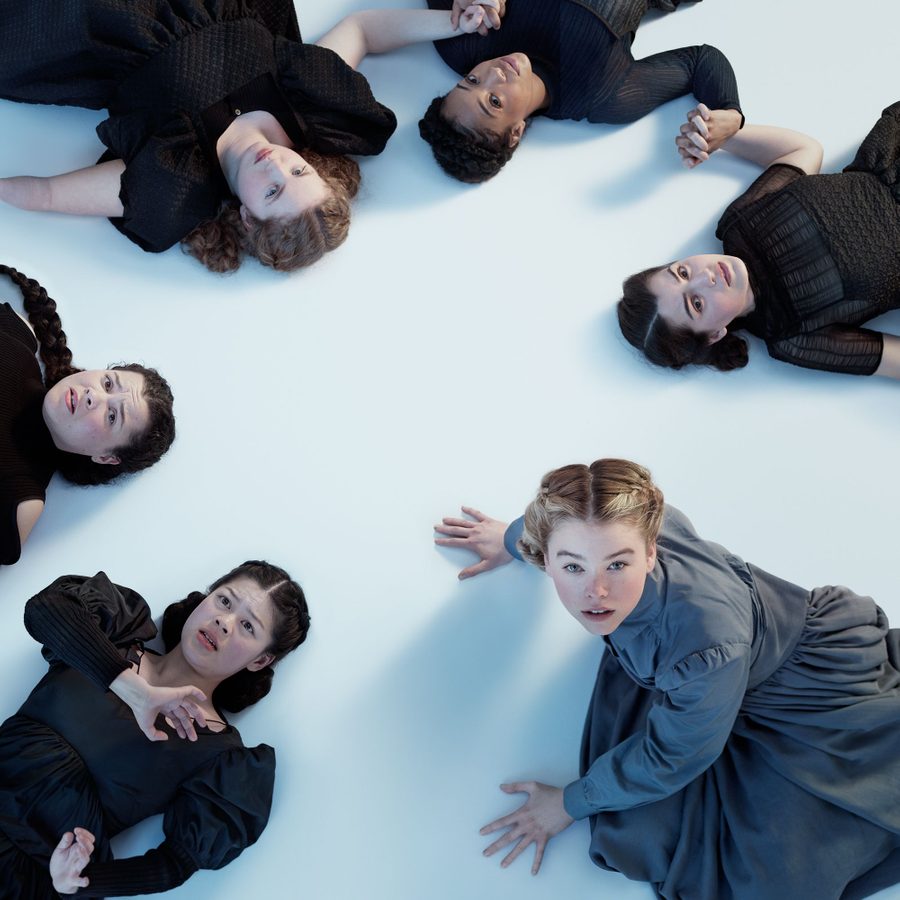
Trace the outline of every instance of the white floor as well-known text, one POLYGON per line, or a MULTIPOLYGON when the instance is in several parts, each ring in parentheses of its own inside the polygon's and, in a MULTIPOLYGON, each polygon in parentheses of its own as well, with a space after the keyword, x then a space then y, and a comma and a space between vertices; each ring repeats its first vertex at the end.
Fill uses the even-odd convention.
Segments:
MULTIPOLYGON (((2 570, 0 714, 12 713, 43 670, 41 655, 20 624, 24 600, 59 574, 101 570, 144 593, 156 611, 247 557, 266 556, 288 568, 307 588, 314 624, 308 644, 283 663, 270 698, 238 720, 246 742, 276 745, 280 765, 271 822, 261 841, 225 871, 198 873, 173 898, 292 896, 329 900, 651 897, 650 888, 595 868, 587 858, 588 826, 578 823, 553 842, 537 879, 523 858, 508 871, 481 857, 479 826, 514 806, 496 787, 503 780, 533 778, 561 785, 576 777, 580 729, 601 647, 566 616, 540 572, 517 565, 459 585, 454 577, 465 555, 433 549, 431 525, 466 502, 504 519, 519 514, 546 469, 607 454, 633 457, 650 465, 671 502, 688 512, 700 531, 762 567, 805 585, 844 583, 874 596, 900 625, 896 564, 900 395, 895 384, 805 371, 771 361, 757 342, 747 369, 730 375, 652 371, 620 339, 613 312, 622 277, 688 252, 719 249, 713 235, 718 213, 756 177, 752 167, 721 154, 693 173, 680 168, 671 140, 691 100, 676 101, 629 128, 537 121, 505 173, 482 188, 462 187, 439 173, 415 128, 421 109, 453 80, 430 45, 364 64, 377 97, 397 112, 400 127, 383 156, 363 162, 365 184, 348 244, 308 272, 284 277, 250 264, 235 277, 215 277, 175 249, 159 257, 141 253, 106 223, 0 209, 1 258, 40 280, 58 300, 77 362, 90 368, 133 357, 160 367, 175 387, 180 438, 163 464, 119 487, 84 490, 53 482, 45 515, 16 567, 2 570)), ((644 23, 635 46, 638 55, 702 41, 720 46, 735 64, 747 120, 793 126, 823 140, 826 171, 842 168, 883 107, 897 98, 896 37, 900 13, 893 0, 867 0, 845 14, 812 0, 708 1, 644 23)), ((96 113, 0 104, 0 174, 49 173, 92 163, 99 153, 96 113)), ((304 34, 312 40, 359 0, 309 0, 299 11, 304 34)), ((160 836, 153 821, 119 843, 121 854, 140 852, 160 836)), ((900 333, 900 313, 883 324, 900 333)), ((811 835, 811 853, 829 850, 811 835)))

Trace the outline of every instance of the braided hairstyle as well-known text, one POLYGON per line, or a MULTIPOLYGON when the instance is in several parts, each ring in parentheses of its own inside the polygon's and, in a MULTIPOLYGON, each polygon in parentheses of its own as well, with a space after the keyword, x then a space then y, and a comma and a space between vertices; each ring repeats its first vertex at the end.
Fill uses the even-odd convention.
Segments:
POLYGON ((622 333, 631 345, 642 351, 649 361, 659 366, 680 369, 687 364, 706 365, 721 371, 729 371, 746 366, 749 354, 746 341, 730 332, 712 344, 707 333, 697 333, 688 329, 672 328, 658 312, 658 299, 648 286, 651 277, 668 267, 662 266, 648 269, 630 276, 623 284, 623 296, 617 306, 617 316, 622 333))
POLYGON ((496 175, 512 156, 518 144, 509 147, 509 132, 502 134, 491 131, 478 132, 458 124, 444 117, 442 112, 445 96, 434 98, 419 123, 420 136, 430 144, 435 159, 447 174, 465 183, 481 183, 496 175))
POLYGON ((605 458, 594 461, 590 465, 574 464, 555 469, 544 476, 538 494, 526 509, 523 534, 517 545, 525 560, 541 568, 546 566, 545 556, 551 534, 558 525, 567 520, 600 523, 619 521, 637 528, 649 547, 657 538, 664 512, 663 492, 653 483, 649 470, 639 464, 623 459, 605 458))
POLYGON ((274 657, 273 662, 257 671, 244 669, 223 680, 213 692, 213 704, 226 711, 238 712, 262 699, 270 690, 274 673, 273 665, 306 640, 310 624, 310 618, 304 592, 285 570, 265 561, 248 560, 214 582, 207 593, 194 591, 182 600, 168 606, 164 613, 161 631, 165 648, 168 652, 179 643, 185 622, 206 596, 225 584, 241 577, 249 578, 268 594, 272 601, 275 613, 272 642, 266 651, 274 657))
MULTIPOLYGON (((114 449, 121 462, 117 465, 94 463, 89 456, 57 451, 57 469, 67 480, 84 485, 108 483, 121 475, 149 467, 161 458, 174 440, 175 428, 172 408, 173 396, 168 383, 156 370, 136 364, 124 364, 112 368, 136 372, 144 377, 143 395, 149 410, 148 428, 130 444, 114 449)), ((73 359, 55 302, 38 282, 8 266, 0 264, 0 274, 6 274, 19 288, 23 297, 23 304, 39 345, 39 353, 44 366, 44 384, 48 389, 63 379, 82 370, 72 364, 73 359)))
POLYGON ((330 195, 318 206, 306 209, 293 219, 275 218, 260 220, 250 217, 250 229, 246 227, 240 216, 240 202, 236 197, 224 200, 216 217, 199 225, 182 240, 182 248, 213 272, 226 273, 237 271, 246 255, 255 257, 264 265, 285 272, 308 266, 344 242, 350 229, 351 201, 357 194, 361 178, 359 167, 355 160, 342 156, 322 156, 306 148, 302 155, 314 168, 331 189, 330 195))

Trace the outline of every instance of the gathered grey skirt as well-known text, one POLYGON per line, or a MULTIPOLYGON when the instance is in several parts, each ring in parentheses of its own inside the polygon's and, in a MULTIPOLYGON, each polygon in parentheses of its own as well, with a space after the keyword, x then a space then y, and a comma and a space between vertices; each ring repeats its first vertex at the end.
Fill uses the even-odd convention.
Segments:
MULTIPOLYGON (((651 884, 664 900, 856 900, 900 881, 900 629, 889 629, 885 614, 870 600, 844 588, 826 587, 811 592, 804 631, 791 657, 774 674, 747 693, 724 752, 709 769, 675 795, 640 807, 591 816, 591 856, 596 864, 651 884)), ((613 655, 606 652, 601 662, 584 732, 581 763, 582 775, 599 755, 631 735, 641 732, 656 693, 632 682, 613 655)))

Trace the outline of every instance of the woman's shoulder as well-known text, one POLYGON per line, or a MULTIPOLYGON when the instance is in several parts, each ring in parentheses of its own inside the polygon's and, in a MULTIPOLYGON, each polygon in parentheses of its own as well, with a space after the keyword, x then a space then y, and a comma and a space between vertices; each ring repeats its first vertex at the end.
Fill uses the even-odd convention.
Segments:
POLYGON ((8 302, 2 302, 0 306, 0 334, 5 342, 12 342, 25 348, 32 355, 36 354, 38 350, 37 340, 29 324, 20 316, 16 312, 8 302))
POLYGON ((716 236, 721 240, 726 240, 727 234, 732 227, 740 222, 744 213, 749 211, 758 202, 768 197, 776 195, 799 179, 809 177, 802 169, 790 164, 778 163, 768 167, 756 178, 750 186, 725 209, 717 225, 716 236))

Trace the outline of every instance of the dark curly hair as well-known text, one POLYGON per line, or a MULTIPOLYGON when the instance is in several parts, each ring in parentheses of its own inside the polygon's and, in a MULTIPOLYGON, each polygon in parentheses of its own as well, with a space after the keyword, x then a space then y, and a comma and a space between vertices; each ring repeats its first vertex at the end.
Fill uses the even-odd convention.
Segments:
POLYGON ((213 702, 217 707, 230 712, 238 712, 262 699, 270 690, 274 673, 273 665, 306 640, 310 625, 309 611, 303 590, 285 570, 265 561, 248 560, 214 582, 206 592, 193 592, 184 599, 168 606, 164 613, 161 632, 166 652, 180 643, 182 630, 189 616, 208 594, 225 584, 241 577, 249 578, 268 594, 272 601, 275 612, 272 643, 265 650, 274 657, 273 662, 257 671, 244 669, 222 681, 213 693, 213 702))
POLYGON ((658 312, 658 298, 649 287, 649 279, 668 266, 661 266, 644 270, 629 277, 623 284, 623 296, 617 306, 617 316, 622 333, 631 345, 642 351, 648 360, 656 365, 677 369, 689 364, 706 365, 722 371, 728 371, 744 367, 748 361, 748 350, 746 341, 730 332, 714 343, 709 343, 708 334, 694 332, 688 329, 672 328, 658 312))
MULTIPOLYGON (((147 429, 135 438, 132 444, 115 448, 113 452, 121 460, 118 465, 96 464, 89 456, 59 451, 56 460, 58 470, 68 481, 83 485, 107 483, 122 475, 149 467, 159 460, 172 444, 175 434, 172 392, 167 382, 156 370, 136 364, 122 364, 111 368, 131 371, 142 375, 144 379, 142 395, 148 405, 149 421, 147 429)), ((72 364, 73 359, 55 302, 38 282, 8 266, 0 264, 0 274, 6 274, 19 288, 23 297, 23 304, 38 341, 40 357, 44 365, 44 383, 48 389, 63 379, 82 370, 72 364)))
POLYGON ((496 175, 512 156, 518 144, 509 147, 509 131, 502 133, 487 131, 479 132, 465 127, 443 116, 442 112, 445 96, 440 96, 433 99, 419 123, 419 131, 422 138, 430 144, 435 159, 447 174, 465 183, 481 183, 496 175))
POLYGON ((342 156, 322 156, 306 148, 302 155, 316 170, 330 188, 330 195, 318 206, 307 209, 294 219, 272 218, 264 220, 250 219, 251 229, 246 228, 240 216, 240 203, 235 197, 224 201, 216 217, 199 225, 182 240, 182 248, 213 272, 226 273, 237 271, 246 255, 256 257, 262 264, 280 271, 291 271, 311 265, 346 239, 349 230, 351 214, 351 201, 357 194, 361 178, 359 167, 355 160, 342 156))

